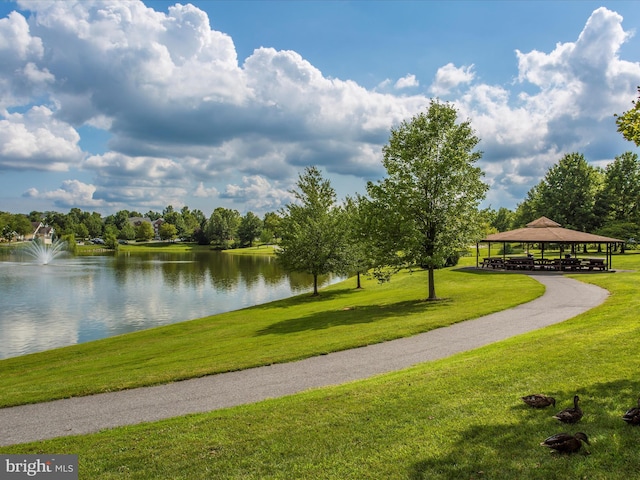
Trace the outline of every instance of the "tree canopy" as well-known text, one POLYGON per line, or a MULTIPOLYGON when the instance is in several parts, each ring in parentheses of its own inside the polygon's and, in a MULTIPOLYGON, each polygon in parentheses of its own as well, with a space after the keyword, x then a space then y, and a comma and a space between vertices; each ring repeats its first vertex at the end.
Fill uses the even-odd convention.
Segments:
POLYGON ((371 202, 369 206, 373 213, 368 216, 373 228, 371 232, 377 245, 378 265, 396 268, 419 266, 429 269, 429 299, 436 299, 434 269, 444 266, 447 259, 476 239, 478 224, 478 206, 489 188, 482 180, 483 172, 475 164, 483 155, 475 149, 479 141, 468 121, 458 123, 457 112, 453 106, 432 100, 427 112, 419 114, 392 130, 389 142, 383 149, 383 163, 388 176, 377 183, 368 182, 367 189, 371 202))
POLYGON ((632 102, 633 107, 629 110, 620 115, 616 115, 617 131, 621 133, 625 139, 634 142, 636 146, 640 146, 640 85, 638 88, 639 95, 639 99, 632 102))
POLYGON ((624 154, 617 156, 613 162, 607 165, 604 174, 604 180, 602 188, 598 195, 596 209, 599 215, 607 222, 626 223, 631 222, 637 224, 640 220, 640 164, 637 153, 625 152, 624 154))
POLYGON ((238 235, 241 245, 244 246, 248 245, 253 247, 253 242, 261 233, 263 223, 261 219, 252 212, 247 212, 241 219, 238 229, 238 235))
POLYGON ((213 245, 222 249, 230 248, 237 235, 238 228, 241 222, 241 218, 240 214, 237 210, 218 207, 212 213, 206 226, 205 232, 208 240, 213 245))
POLYGON ((286 270, 307 273, 313 275, 314 285, 313 295, 318 295, 318 276, 330 273, 345 273, 346 265, 345 253, 346 231, 344 225, 344 214, 336 204, 336 194, 329 181, 323 178, 321 172, 314 166, 305 168, 304 173, 300 174, 297 184, 297 188, 291 191, 296 201, 285 206, 281 213, 279 227, 282 236, 278 253, 279 260, 286 270))
POLYGON ((578 153, 565 154, 558 163, 551 167, 538 186, 537 216, 546 216, 568 228, 583 231, 593 230, 597 223, 597 219, 594 214, 594 207, 597 193, 602 181, 601 171, 587 162, 583 155, 578 153))

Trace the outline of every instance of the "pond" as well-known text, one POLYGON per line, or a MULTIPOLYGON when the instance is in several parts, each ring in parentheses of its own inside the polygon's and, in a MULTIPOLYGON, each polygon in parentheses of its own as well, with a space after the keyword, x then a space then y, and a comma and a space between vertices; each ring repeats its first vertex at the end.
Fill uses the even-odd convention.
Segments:
MULTIPOLYGON (((298 274, 288 274, 281 269, 274 257, 235 255, 212 251, 208 252, 176 253, 153 252, 92 256, 72 256, 65 254, 54 259, 45 265, 36 263, 21 250, 0 249, 0 358, 7 358, 136 331, 238 309, 292 296, 312 289, 312 276, 298 274)), ((337 281, 338 277, 322 278, 322 285, 337 281)))

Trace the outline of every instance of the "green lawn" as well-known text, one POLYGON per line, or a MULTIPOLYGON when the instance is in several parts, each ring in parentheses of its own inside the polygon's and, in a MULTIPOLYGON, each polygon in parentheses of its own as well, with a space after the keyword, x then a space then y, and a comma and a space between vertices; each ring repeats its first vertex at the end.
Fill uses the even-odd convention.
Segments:
POLYGON ((259 245, 259 246, 240 248, 228 250, 224 250, 224 252, 237 255, 274 255, 275 251, 273 245, 259 245))
MULTIPOLYGON (((638 293, 640 256, 615 257, 615 267, 630 271, 574 276, 579 280, 597 284, 612 292, 605 304, 568 321, 452 357, 362 381, 224 410, 116 429, 95 434, 0 448, 1 453, 55 452, 80 454, 80 478, 93 479, 382 479, 629 479, 638 477, 637 448, 640 428, 626 425, 621 419, 622 412, 636 404, 639 392, 640 335, 637 317, 640 301, 638 293), (559 431, 585 431, 591 440, 590 455, 559 456, 538 445, 544 438, 559 431), (561 426, 550 415, 569 405, 574 394, 581 396, 585 417, 575 426, 561 426), (556 409, 535 410, 525 406, 518 397, 538 391, 552 395, 559 401, 556 409)), ((499 299, 515 292, 534 293, 536 284, 518 275, 489 274, 481 275, 449 270, 438 272, 439 294, 451 300, 430 305, 406 298, 411 290, 423 292, 420 274, 401 278, 382 286, 368 284, 364 292, 355 292, 346 285, 334 286, 318 304, 336 306, 341 298, 345 305, 362 305, 348 300, 367 292, 392 311, 372 321, 325 323, 319 329, 303 331, 311 339, 317 331, 327 331, 326 342, 345 329, 361 334, 390 322, 397 328, 415 317, 430 318, 445 311, 455 312, 467 301, 470 312, 479 299, 468 293, 470 283, 482 291, 480 297, 499 299), (385 304, 381 299, 386 288, 390 301, 385 304)), ((315 321, 332 317, 315 312, 290 321, 285 328, 257 336, 264 339, 301 334, 304 318, 315 321)), ((295 298, 283 312, 310 307, 312 298, 295 298)))
POLYGON ((156 252, 160 251, 167 252, 175 252, 177 253, 191 251, 208 251, 212 248, 208 245, 199 245, 195 243, 185 243, 177 242, 179 243, 167 242, 142 242, 140 243, 132 242, 127 243, 129 244, 119 245, 118 252, 124 252, 128 251, 133 252, 145 252, 143 251, 156 252))

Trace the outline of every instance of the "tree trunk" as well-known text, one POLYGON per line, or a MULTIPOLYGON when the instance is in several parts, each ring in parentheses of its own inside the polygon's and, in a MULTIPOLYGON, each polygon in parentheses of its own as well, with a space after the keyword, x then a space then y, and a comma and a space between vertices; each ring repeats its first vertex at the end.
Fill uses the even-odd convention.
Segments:
POLYGON ((361 289, 362 287, 361 288, 361 283, 360 272, 357 272, 357 289, 361 289))
POLYGON ((314 289, 313 287, 313 296, 315 296, 319 295, 318 290, 318 276, 319 275, 315 274, 313 276, 314 289))
POLYGON ((437 299, 435 289, 434 272, 434 268, 430 266, 429 268, 428 275, 429 291, 429 295, 428 300, 435 300, 437 299))

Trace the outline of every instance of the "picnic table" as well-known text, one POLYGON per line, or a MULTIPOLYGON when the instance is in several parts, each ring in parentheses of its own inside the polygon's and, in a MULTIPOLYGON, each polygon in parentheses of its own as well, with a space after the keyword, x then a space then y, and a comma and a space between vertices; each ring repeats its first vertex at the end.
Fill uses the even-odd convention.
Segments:
POLYGON ((552 259, 545 258, 541 258, 539 259, 535 259, 534 262, 535 266, 542 270, 553 269, 555 269, 555 261, 552 259))
POLYGON ((504 268, 504 261, 502 257, 486 257, 488 258, 483 258, 481 265, 482 268, 491 268, 495 269, 497 268, 501 269, 504 268))
POLYGON ((505 264, 505 268, 510 269, 526 269, 533 270, 535 265, 533 257, 528 256, 526 257, 511 257, 507 260, 505 264))
POLYGON ((555 266, 556 270, 576 270, 580 269, 582 261, 577 258, 564 258, 560 259, 555 259, 555 266))
POLYGON ((606 270, 607 265, 604 258, 583 258, 581 263, 582 268, 586 268, 589 270, 598 269, 602 270, 606 270))

